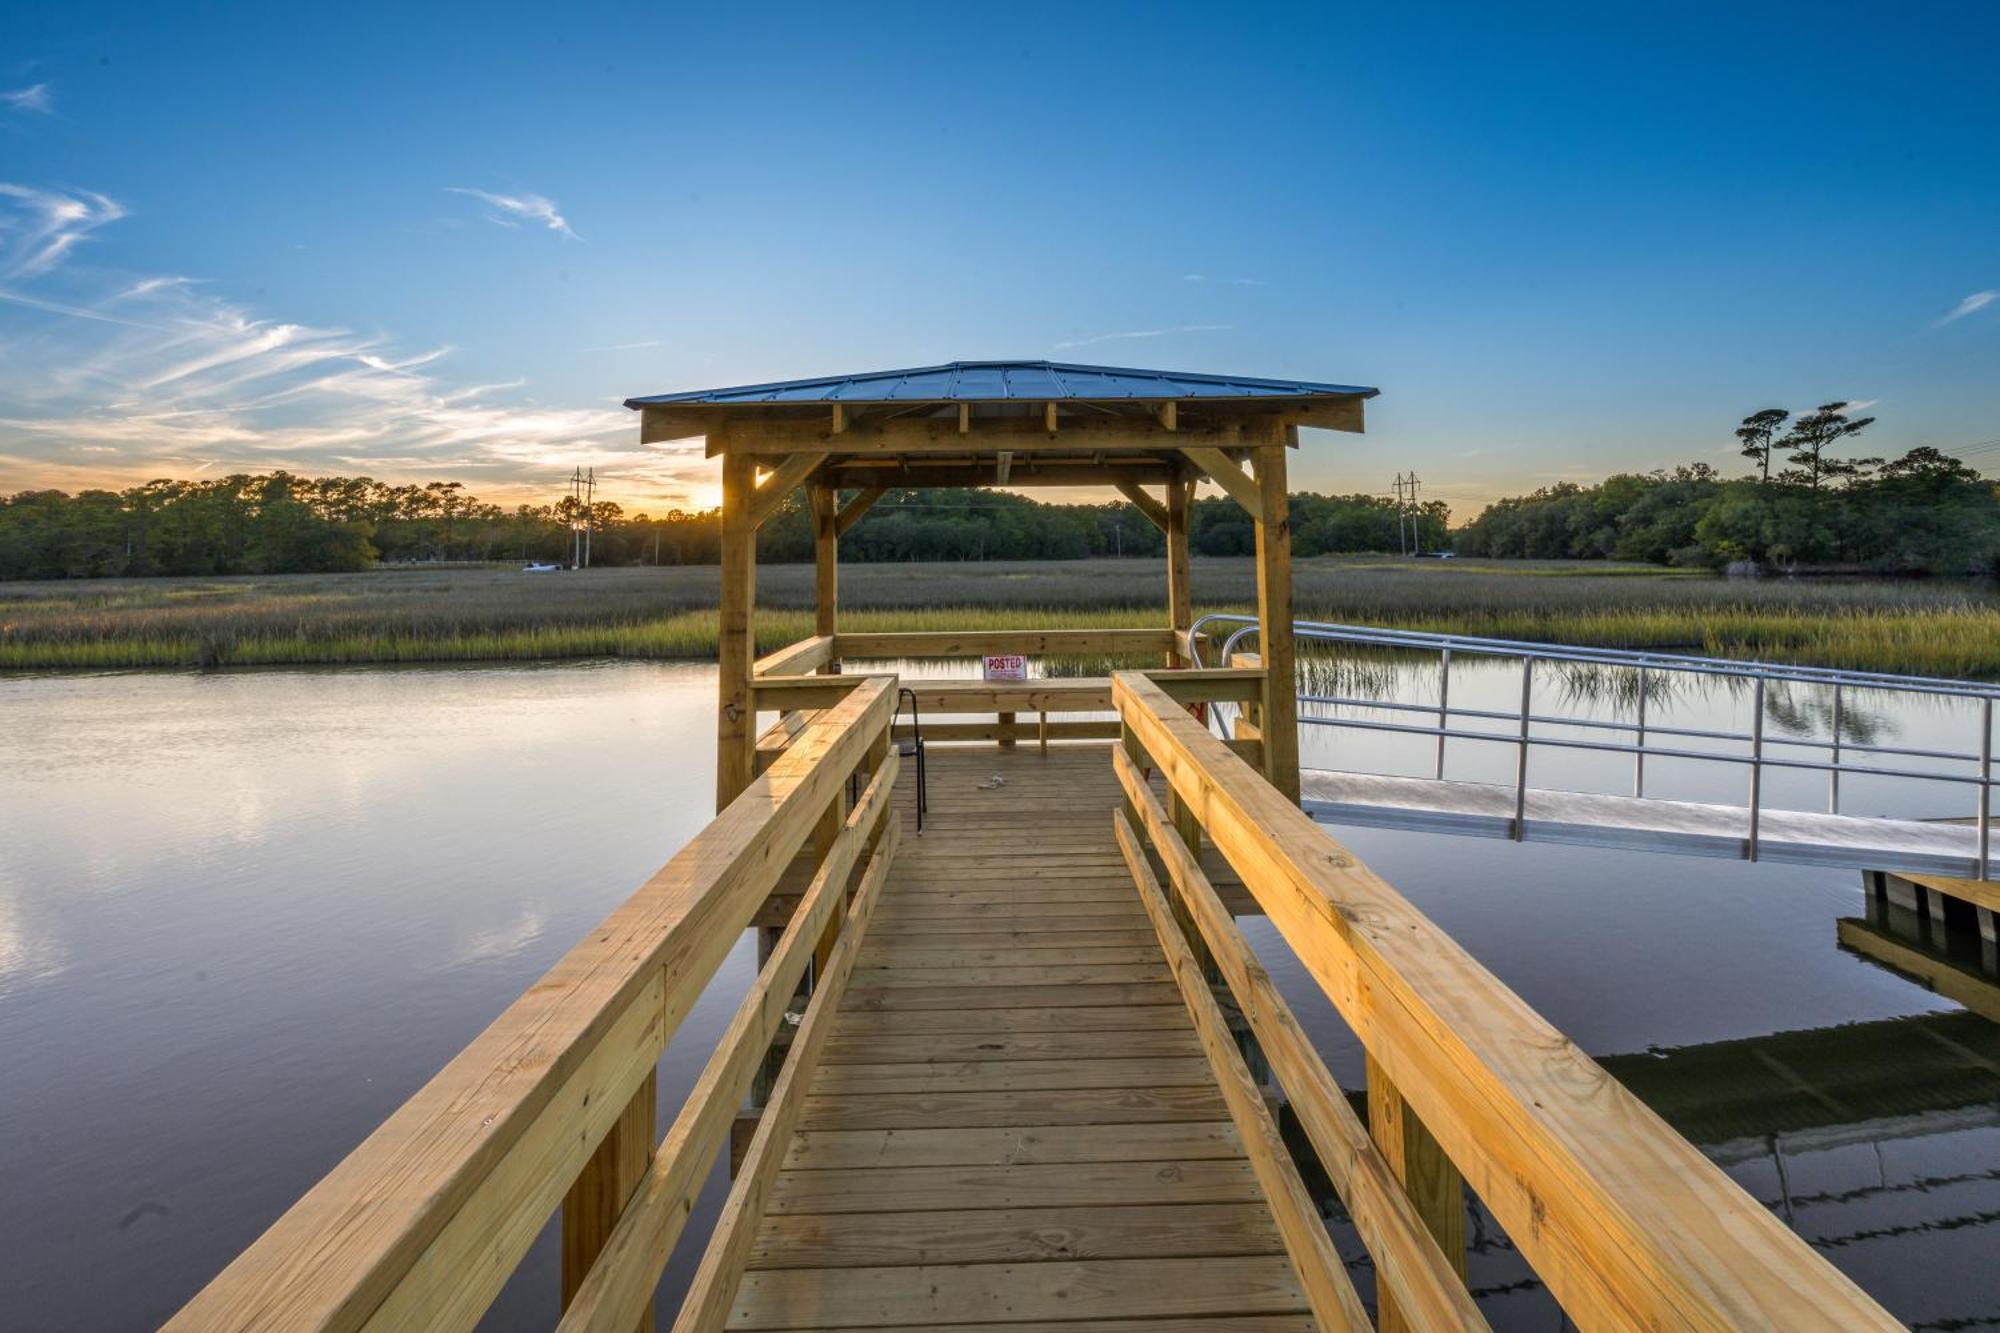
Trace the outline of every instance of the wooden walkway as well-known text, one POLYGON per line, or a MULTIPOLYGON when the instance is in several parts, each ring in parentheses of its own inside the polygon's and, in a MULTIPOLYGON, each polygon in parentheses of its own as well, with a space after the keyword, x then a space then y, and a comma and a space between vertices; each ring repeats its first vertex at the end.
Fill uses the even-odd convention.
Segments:
POLYGON ((1005 750, 931 747, 926 827, 916 833, 913 763, 904 765, 896 792, 905 833, 728 1315, 733 1329, 956 1328, 1005 1322, 1013 1333, 1033 1333, 1114 1318, 1121 1333, 1195 1333, 1225 1329, 1286 1333, 1313 1328, 1302 1289, 1111 830, 1120 791, 1105 744, 1005 750))

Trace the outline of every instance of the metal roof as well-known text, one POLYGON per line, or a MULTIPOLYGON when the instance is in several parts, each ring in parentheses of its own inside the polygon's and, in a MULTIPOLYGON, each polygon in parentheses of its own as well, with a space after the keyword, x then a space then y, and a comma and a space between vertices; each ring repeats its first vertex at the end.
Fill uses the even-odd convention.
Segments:
POLYGON ((935 366, 628 398, 627 408, 665 405, 712 406, 841 402, 994 402, 998 401, 1260 399, 1377 396, 1376 388, 1300 381, 1096 366, 1042 361, 964 361, 935 366))

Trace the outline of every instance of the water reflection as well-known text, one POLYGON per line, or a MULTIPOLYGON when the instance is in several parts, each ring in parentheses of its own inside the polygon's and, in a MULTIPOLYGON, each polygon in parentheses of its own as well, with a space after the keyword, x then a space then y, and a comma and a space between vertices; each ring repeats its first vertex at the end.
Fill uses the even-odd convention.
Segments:
MULTIPOLYGON (((713 669, 657 663, 518 668, 135 674, 0 679, 0 1116, 0 1326, 137 1330, 158 1325, 706 822, 712 802, 713 669)), ((731 960, 668 1054, 661 1105, 676 1108, 752 967, 748 951, 731 960)), ((556 1298, 553 1251, 543 1247, 496 1308, 490 1327, 548 1327, 556 1298)))
MULTIPOLYGON (((1766 765, 1761 799, 1766 808, 1881 816, 1924 819, 1964 818, 1976 809, 1976 788, 1962 780, 1975 776, 1980 703, 1975 699, 1845 687, 1837 699, 1832 685, 1772 681, 1766 686, 1763 730, 1770 759, 1827 763, 1837 736, 1844 770, 1836 783, 1826 771, 1766 765), (1965 758, 1867 752, 1869 746, 1951 753, 1965 758), (1919 776, 1899 777, 1853 772, 1855 767, 1903 770, 1919 776)), ((1304 719, 1300 753, 1306 767, 1403 777, 1435 777, 1439 743, 1434 736, 1334 725, 1344 720, 1434 727, 1446 679, 1436 652, 1317 644, 1301 654, 1298 666, 1304 719)), ((1659 799, 1742 805, 1750 769, 1738 761, 1748 755, 1756 688, 1748 679, 1649 670, 1645 674, 1644 714, 1649 748, 1717 758, 1646 755, 1642 794, 1659 799)), ((1450 665, 1448 698, 1452 730, 1481 734, 1447 740, 1445 778, 1513 786, 1523 670, 1520 660, 1461 654, 1450 665)), ((1586 663, 1536 662, 1532 696, 1536 737, 1630 745, 1640 716, 1640 672, 1634 668, 1586 663)), ((1538 744, 1531 752, 1531 787, 1624 797, 1639 791, 1639 768, 1630 754, 1538 744)))

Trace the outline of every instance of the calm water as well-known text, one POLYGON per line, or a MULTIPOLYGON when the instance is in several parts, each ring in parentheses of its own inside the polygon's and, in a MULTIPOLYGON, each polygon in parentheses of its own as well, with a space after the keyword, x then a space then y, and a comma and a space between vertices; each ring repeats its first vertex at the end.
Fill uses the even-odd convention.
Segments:
MULTIPOLYGON (((710 815, 712 670, 652 664, 0 679, 0 1261, 0 1310, 21 1327, 142 1328, 170 1313, 701 825, 710 815)), ((1338 835, 1904 1320, 1940 1330, 1999 1326, 2000 1051, 1992 1026, 1835 944, 1836 919, 1865 914, 1856 873, 1348 828, 1338 835)), ((1497 1328, 1555 1328, 1558 1317, 1493 1226, 1476 1216, 1472 1277, 1497 1328)), ((751 971, 741 947, 663 1061, 663 1106, 676 1107, 751 971)), ((1344 1082, 1360 1085, 1360 1052, 1266 926, 1245 923, 1344 1082)), ((497 1328, 546 1326, 555 1309, 554 1254, 545 1239, 489 1321, 497 1328)), ((1425 745, 1312 736, 1309 753, 1423 770, 1425 745)), ((1922 712, 1877 717, 1876 726, 1918 745, 1954 724, 1922 712)), ((1617 790, 1617 773, 1554 772, 1535 780, 1617 790)), ((1396 697, 1429 698, 1415 668, 1380 685, 1396 697)), ((1823 798, 1823 780, 1796 794, 1802 809, 1823 798)), ((668 1293, 686 1279, 690 1254, 669 1270, 668 1293)), ((1890 798, 1854 788, 1854 811, 1890 798)))

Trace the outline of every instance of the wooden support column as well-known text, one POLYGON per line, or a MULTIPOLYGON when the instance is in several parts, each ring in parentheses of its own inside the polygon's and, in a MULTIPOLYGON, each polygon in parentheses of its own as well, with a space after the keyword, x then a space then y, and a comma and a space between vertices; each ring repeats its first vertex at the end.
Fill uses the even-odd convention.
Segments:
POLYGON ((717 785, 717 811, 723 809, 755 779, 755 715, 751 679, 754 664, 755 528, 751 515, 756 466, 750 454, 734 451, 724 454, 723 463, 720 557, 717 785))
MULTIPOLYGON (((657 1073, 649 1073, 601 1142, 565 1196, 561 1212, 561 1305, 567 1309, 611 1234, 622 1212, 645 1176, 656 1151, 657 1073)), ((650 1307, 637 1326, 641 1333, 650 1333, 655 1323, 650 1307)))
POLYGON ((1185 636, 1192 623, 1190 535, 1190 510, 1193 487, 1189 481, 1177 479, 1168 483, 1166 489, 1166 545, 1169 624, 1176 634, 1177 645, 1165 664, 1170 668, 1185 660, 1185 636))
POLYGON ((1283 442, 1259 445, 1253 452, 1252 463, 1262 512, 1255 525, 1260 657, 1265 670, 1259 710, 1267 779, 1296 804, 1300 795, 1298 750, 1289 511, 1286 484, 1286 446, 1283 442))
MULTIPOLYGON (((1370 1135, 1409 1197, 1419 1217, 1462 1282, 1467 1273, 1465 1215, 1462 1177, 1436 1140, 1408 1106, 1387 1075, 1371 1056, 1365 1063, 1370 1135)), ((1412 1327, 1387 1291, 1378 1286, 1378 1333, 1403 1333, 1412 1327)))
MULTIPOLYGON (((837 633, 838 577, 838 537, 837 492, 829 485, 813 485, 809 492, 810 508, 815 534, 816 635, 831 636, 837 633)), ((830 660, 819 668, 819 674, 839 674, 838 660, 830 660)))

